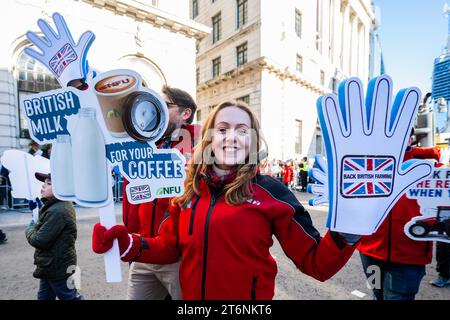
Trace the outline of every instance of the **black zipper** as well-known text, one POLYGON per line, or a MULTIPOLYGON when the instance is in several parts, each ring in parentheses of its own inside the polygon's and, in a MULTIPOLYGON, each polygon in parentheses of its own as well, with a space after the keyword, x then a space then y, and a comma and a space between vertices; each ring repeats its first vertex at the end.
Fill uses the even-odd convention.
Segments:
POLYGON ((391 258, 391 248, 392 226, 392 211, 390 211, 389 214, 388 239, 388 249, 387 262, 390 262, 391 258))
POLYGON ((154 231, 155 215, 156 207, 157 203, 157 199, 156 198, 153 202, 152 212, 152 216, 150 237, 154 237, 154 233, 153 229, 154 231))
POLYGON ((257 278, 258 277, 254 276, 252 282, 251 296, 251 300, 256 300, 256 292, 257 278))
POLYGON ((205 295, 206 273, 207 262, 208 240, 208 234, 210 218, 212 213, 213 208, 216 202, 219 199, 220 195, 220 193, 216 199, 214 196, 211 196, 211 200, 209 208, 207 214, 205 222, 204 241, 204 245, 203 264, 202 283, 201 300, 205 300, 205 295))
POLYGON ((193 204, 192 206, 190 220, 188 232, 188 235, 192 235, 193 231, 194 219, 196 207, 199 201, 200 197, 197 197, 197 198, 193 204))

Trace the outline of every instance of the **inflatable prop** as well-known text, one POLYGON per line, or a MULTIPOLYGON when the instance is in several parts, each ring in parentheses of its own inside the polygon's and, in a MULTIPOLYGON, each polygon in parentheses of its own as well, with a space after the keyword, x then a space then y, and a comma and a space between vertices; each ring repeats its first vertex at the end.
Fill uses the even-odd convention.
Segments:
POLYGON ((404 230, 407 236, 414 240, 423 241, 438 241, 450 243, 450 168, 440 168, 434 170, 432 174, 427 179, 423 180, 407 191, 406 196, 411 199, 416 199, 421 209, 422 216, 416 217, 405 225, 404 230))
POLYGON ((421 97, 420 89, 414 88, 403 89, 397 95, 393 103, 391 103, 392 80, 389 76, 383 75, 370 81, 366 99, 364 100, 361 81, 355 77, 342 82, 339 88, 339 97, 333 94, 328 94, 319 98, 317 105, 319 121, 323 133, 327 157, 326 168, 320 176, 320 165, 313 175, 323 187, 313 187, 322 197, 317 198, 311 202, 323 203, 326 198, 329 202, 329 212, 327 226, 331 230, 350 234, 369 235, 375 232, 396 202, 409 186, 417 182, 431 173, 433 166, 430 162, 422 160, 402 161, 421 97))
MULTIPOLYGON (((11 195, 15 198, 31 200, 34 200, 40 196, 40 191, 43 183, 35 179, 35 172, 43 172, 47 173, 50 172, 50 164, 49 160, 39 155, 34 156, 23 151, 13 149, 15 150, 8 150, 4 152, 0 160, 2 165, 10 171, 9 176, 11 187, 11 195)), ((38 221, 38 208, 33 209, 32 218, 35 223, 38 221)))
MULTIPOLYGON (((121 173, 129 182, 126 191, 130 203, 137 204, 150 201, 156 198, 177 196, 184 193, 185 159, 177 149, 157 149, 155 143, 164 133, 168 125, 169 118, 167 106, 161 96, 151 89, 144 87, 139 74, 132 70, 121 69, 108 71, 93 77, 85 77, 88 73, 86 59, 87 50, 95 37, 90 30, 84 33, 76 46, 61 15, 55 13, 53 17, 59 36, 41 19, 38 23, 47 39, 40 38, 31 32, 27 33, 28 38, 45 54, 39 56, 31 49, 25 52, 43 63, 57 76, 61 84, 65 88, 22 97, 19 103, 27 119, 32 139, 40 144, 52 143, 54 147, 50 165, 55 196, 62 200, 75 202, 82 206, 99 208, 100 220, 101 224, 108 228, 116 224, 113 205, 111 172, 113 166, 118 166, 121 173), (84 79, 88 89, 83 91, 75 88, 65 86, 75 79, 84 79), (51 63, 56 56, 58 59, 56 72, 51 63), (62 52, 67 47, 70 53, 62 52)), ((121 281, 120 264, 117 241, 112 250, 105 255, 107 282, 121 281)))

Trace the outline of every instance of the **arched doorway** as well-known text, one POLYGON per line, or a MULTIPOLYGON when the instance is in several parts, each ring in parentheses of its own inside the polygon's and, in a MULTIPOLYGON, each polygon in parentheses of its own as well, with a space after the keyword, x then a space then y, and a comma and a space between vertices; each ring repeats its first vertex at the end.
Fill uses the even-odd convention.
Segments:
POLYGON ((167 83, 166 79, 162 71, 157 64, 152 61, 144 56, 134 55, 128 55, 119 59, 119 64, 120 68, 130 69, 136 71, 141 75, 143 82, 145 86, 152 89, 157 92, 160 92, 163 85, 167 83))

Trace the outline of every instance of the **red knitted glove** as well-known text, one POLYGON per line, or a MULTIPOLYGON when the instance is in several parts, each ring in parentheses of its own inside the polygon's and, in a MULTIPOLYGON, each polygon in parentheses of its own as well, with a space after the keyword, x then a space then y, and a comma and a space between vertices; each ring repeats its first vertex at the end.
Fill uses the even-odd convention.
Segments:
POLYGON ((120 254, 123 261, 129 261, 133 259, 138 253, 140 248, 140 238, 133 234, 129 234, 127 228, 121 225, 116 225, 109 229, 108 230, 103 226, 98 223, 94 227, 92 239, 92 247, 94 252, 100 254, 106 252, 112 248, 114 239, 118 239, 119 247, 120 254))
POLYGON ((105 231, 106 233, 107 229, 99 223, 98 223, 94 225, 94 227, 92 237, 92 248, 94 252, 98 254, 102 254, 108 251, 112 248, 114 242, 106 240, 105 235, 105 231))

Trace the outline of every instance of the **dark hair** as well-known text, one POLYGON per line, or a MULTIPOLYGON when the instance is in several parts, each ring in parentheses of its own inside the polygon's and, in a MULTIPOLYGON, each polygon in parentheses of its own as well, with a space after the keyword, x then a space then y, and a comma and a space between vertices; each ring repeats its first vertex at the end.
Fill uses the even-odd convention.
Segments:
POLYGON ((166 85, 164 85, 162 89, 162 93, 166 94, 170 99, 171 101, 179 106, 179 108, 188 108, 192 111, 190 117, 185 121, 189 124, 193 122, 194 115, 197 109, 197 106, 194 100, 189 93, 180 89, 170 87, 166 85))

